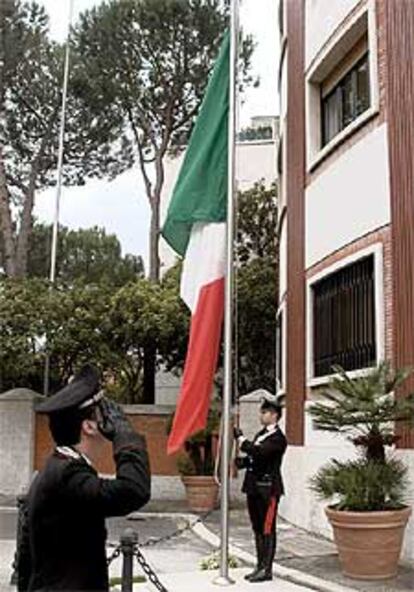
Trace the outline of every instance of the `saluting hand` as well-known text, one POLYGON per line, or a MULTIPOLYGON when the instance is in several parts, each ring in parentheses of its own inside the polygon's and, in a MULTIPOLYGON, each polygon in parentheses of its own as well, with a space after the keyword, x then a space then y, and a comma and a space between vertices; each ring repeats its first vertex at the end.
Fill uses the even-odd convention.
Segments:
POLYGON ((102 415, 102 421, 98 422, 98 427, 103 436, 112 442, 120 432, 132 431, 132 427, 129 422, 122 408, 116 403, 114 401, 104 398, 100 401, 99 405, 102 415))
POLYGON ((234 427, 233 430, 234 437, 236 440, 241 436, 243 436, 243 432, 240 428, 236 427, 234 427))

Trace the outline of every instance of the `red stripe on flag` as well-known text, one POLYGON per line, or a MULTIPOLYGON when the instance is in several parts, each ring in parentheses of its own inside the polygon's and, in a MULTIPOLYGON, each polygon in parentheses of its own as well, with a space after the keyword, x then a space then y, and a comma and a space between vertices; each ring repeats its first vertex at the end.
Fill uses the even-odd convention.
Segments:
POLYGON ((213 380, 216 369, 220 340, 224 306, 224 278, 220 278, 201 289, 195 313, 192 318, 189 341, 182 382, 173 424, 167 446, 167 453, 171 454, 179 450, 189 436, 205 427, 213 385, 213 380))
POLYGON ((275 519, 277 508, 277 502, 276 497, 272 497, 269 504, 266 515, 265 519, 264 530, 264 535, 272 534, 271 533, 273 520, 275 519))

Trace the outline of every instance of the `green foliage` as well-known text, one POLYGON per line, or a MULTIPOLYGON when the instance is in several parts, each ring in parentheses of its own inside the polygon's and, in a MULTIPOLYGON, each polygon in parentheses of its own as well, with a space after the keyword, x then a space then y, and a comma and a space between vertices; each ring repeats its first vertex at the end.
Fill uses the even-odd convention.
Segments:
POLYGON ((382 463, 362 458, 352 461, 342 462, 334 460, 321 468, 311 481, 311 487, 322 500, 338 499, 337 503, 332 506, 337 510, 352 511, 379 511, 401 509, 406 501, 406 497, 408 485, 407 469, 400 460, 391 458, 382 463))
POLYGON ((337 498, 336 508, 341 510, 368 511, 395 509, 402 506, 408 485, 406 476, 407 470, 401 461, 386 457, 385 447, 394 444, 398 439, 394 432, 394 424, 400 422, 414 422, 414 397, 398 398, 395 392, 404 382, 412 371, 406 370, 393 370, 388 362, 382 362, 365 376, 357 378, 350 378, 349 374, 338 365, 332 369, 338 374, 331 381, 329 390, 323 393, 327 402, 315 403, 309 410, 316 428, 320 430, 346 434, 354 444, 362 449, 361 459, 342 462, 334 460, 320 469, 311 482, 311 487, 324 499, 337 498))
MULTIPOLYGON (((120 577, 116 576, 109 579, 109 587, 112 588, 120 585, 123 583, 123 579, 120 577)), ((146 577, 142 575, 137 575, 132 578, 133 583, 141 583, 146 582, 146 577)))
POLYGON ((248 127, 242 129, 238 135, 238 140, 242 142, 250 141, 265 140, 271 140, 273 137, 273 128, 269 125, 267 126, 262 126, 255 128, 248 127))
MULTIPOLYGON (((200 561, 200 568, 202 571, 207 570, 215 570, 220 568, 221 562, 220 552, 217 551, 205 558, 200 561)), ((237 558, 229 554, 228 561, 228 568, 235 568, 239 567, 239 563, 237 558)))
POLYGON ((16 386, 30 386, 41 393, 42 387, 41 373, 44 360, 42 354, 42 337, 45 333, 44 320, 47 308, 47 291, 45 283, 37 280, 29 283, 24 283, 17 281, 0 282, 0 392, 16 386))
POLYGON ((236 278, 236 303, 238 390, 239 394, 245 394, 258 388, 264 388, 272 392, 275 387, 275 357, 276 347, 275 343, 278 275, 278 243, 276 233, 278 215, 276 185, 267 190, 262 183, 258 183, 252 189, 240 194, 238 204, 238 219, 236 239, 236 255, 237 259, 236 278))
MULTIPOLYGON (((74 51, 81 65, 76 74, 75 93, 87 112, 93 113, 97 128, 113 121, 116 128, 116 144, 122 143, 124 152, 119 155, 117 166, 123 169, 139 164, 152 214, 150 237, 150 278, 157 280, 159 275, 158 242, 160 197, 164 181, 164 157, 172 150, 177 151, 186 144, 216 58, 227 22, 228 9, 225 2, 218 0, 111 0, 85 12, 75 30, 74 51), (107 117, 107 109, 111 110, 112 118, 107 117)), ((242 45, 240 58, 243 72, 241 84, 248 84, 252 81, 248 74, 253 46, 251 38, 246 38, 242 45)), ((96 159, 94 173, 113 177, 119 171, 96 159)), ((114 138, 100 133, 103 154, 113 150, 114 138)))
MULTIPOLYGON (((108 285, 121 286, 142 277, 144 273, 142 257, 131 255, 122 256, 121 246, 117 237, 113 234, 107 234, 104 229, 97 228, 70 230, 62 225, 59 229, 59 245, 56 263, 56 280, 61 283, 71 284, 77 281, 89 284, 100 284, 107 283, 108 285)), ((49 278, 52 226, 38 223, 34 225, 32 235, 30 239, 30 248, 28 262, 28 277, 49 278)))
POLYGON ((110 388, 119 400, 126 403, 137 403, 143 399, 143 359, 145 346, 150 343, 159 350, 158 364, 163 362, 163 353, 175 349, 177 333, 187 334, 188 314, 170 285, 156 285, 143 278, 117 289, 107 284, 92 284, 74 283, 64 286, 58 284, 53 289, 49 289, 48 283, 39 279, 27 280, 4 280, 0 282, 0 391, 17 386, 26 386, 42 392, 46 340, 51 363, 51 392, 60 388, 80 365, 87 361, 94 361, 106 374, 110 388))
MULTIPOLYGON (((209 410, 205 429, 199 431, 185 441, 184 448, 186 454, 178 457, 177 464, 177 468, 182 475, 213 475, 215 462, 213 451, 213 437, 218 434, 220 426, 220 413, 214 402, 209 410)), ((175 415, 172 413, 167 424, 167 433, 170 433, 175 415)))
MULTIPOLYGON (((51 41, 48 36, 48 18, 43 7, 35 2, 24 2, 17 0, 10 4, 10 11, 0 13, 0 63, 2 63, 0 91, 0 107, 2 115, 0 127, 0 229, 2 236, 5 272, 10 277, 25 276, 32 223, 32 214, 36 191, 42 188, 55 185, 60 118, 62 78, 64 58, 64 47, 51 41)), ((99 104, 99 120, 93 110, 84 108, 84 103, 73 91, 78 74, 78 56, 72 52, 66 111, 65 148, 63 175, 66 184, 82 184, 86 177, 98 174, 103 168, 120 172, 127 166, 128 150, 119 132, 119 123, 110 105, 99 104)))
MULTIPOLYGON (((182 143, 183 137, 187 138, 195 115, 202 99, 210 71, 217 56, 222 37, 227 24, 227 9, 221 0, 125 0, 121 2, 113 0, 85 12, 81 17, 79 26, 75 29, 75 49, 82 60, 83 76, 79 81, 77 90, 89 106, 97 109, 102 103, 115 105, 124 118, 124 136, 126 140, 133 131, 136 152, 134 158, 142 159, 139 150, 143 150, 143 164, 154 160, 160 151, 161 158, 171 143, 182 143)), ((248 73, 253 46, 252 39, 244 40, 242 60, 245 83, 251 83, 248 73)))
POLYGON ((314 426, 320 430, 349 434, 354 443, 364 448, 368 459, 372 458, 382 460, 384 456, 384 446, 394 443, 393 422, 409 421, 414 425, 414 398, 412 394, 404 398, 395 397, 395 392, 413 371, 405 369, 393 370, 388 362, 381 362, 377 367, 369 371, 366 376, 355 378, 350 378, 348 373, 339 366, 334 366, 333 370, 338 374, 331 380, 329 390, 322 393, 328 403, 316 403, 310 408, 309 412, 313 419, 314 426))
POLYGON ((268 190, 265 186, 263 181, 257 183, 250 189, 239 193, 237 206, 236 253, 239 265, 243 265, 256 258, 265 258, 275 263, 278 255, 278 240, 277 236, 278 210, 277 191, 275 182, 268 190))

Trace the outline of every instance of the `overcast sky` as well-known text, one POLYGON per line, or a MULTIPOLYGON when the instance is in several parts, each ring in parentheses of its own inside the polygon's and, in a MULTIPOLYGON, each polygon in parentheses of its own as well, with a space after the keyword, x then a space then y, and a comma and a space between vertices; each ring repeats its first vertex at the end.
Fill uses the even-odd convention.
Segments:
MULTIPOLYGON (((139 171, 135 169, 127 172, 111 182, 92 180, 82 187, 63 188, 61 200, 60 222, 72 228, 98 226, 103 227, 117 235, 121 242, 124 253, 140 254, 148 262, 148 245, 149 211, 139 171)), ((253 74, 260 76, 260 86, 256 89, 251 89, 246 92, 240 114, 241 125, 245 125, 253 115, 273 115, 277 113, 278 105, 276 76, 278 53, 277 0, 243 0, 241 6, 241 23, 245 32, 252 33, 257 44, 253 61, 253 74)), ((51 35, 60 41, 64 41, 67 31, 70 0, 38 0, 46 9, 49 14, 51 35)), ((51 222, 53 217, 55 190, 48 190, 37 196, 35 214, 42 221, 51 222)), ((74 22, 79 13, 100 3, 100 0, 74 0, 74 22)))

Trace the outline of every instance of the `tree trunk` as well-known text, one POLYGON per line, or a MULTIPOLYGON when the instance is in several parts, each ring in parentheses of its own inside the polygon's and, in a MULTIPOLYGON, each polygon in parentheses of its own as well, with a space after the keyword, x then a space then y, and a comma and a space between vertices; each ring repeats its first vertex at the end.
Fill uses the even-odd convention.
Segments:
POLYGON ((27 191, 25 191, 25 197, 21 219, 21 224, 16 249, 16 272, 19 277, 25 277, 27 270, 27 266, 29 242, 32 230, 33 222, 32 212, 33 212, 36 183, 39 172, 39 165, 49 142, 51 138, 52 130, 58 114, 59 106, 57 105, 49 121, 43 137, 42 138, 38 152, 32 162, 27 191))
POLYGON ((4 258, 4 268, 5 272, 8 277, 16 277, 16 261, 15 242, 13 230, 13 225, 8 191, 6 181, 5 168, 2 155, 2 151, 0 147, 0 226, 3 240, 4 258))
POLYGON ((17 241, 16 254, 16 275, 19 277, 24 277, 27 272, 29 242, 32 230, 33 222, 32 212, 34 203, 34 187, 30 187, 26 195, 21 220, 20 230, 17 241))
MULTIPOLYGON (((151 212, 150 241, 150 254, 149 279, 154 282, 158 282, 160 278, 159 243, 159 225, 160 195, 152 195, 151 212)), ((144 376, 143 403, 148 404, 155 404, 155 387, 156 365, 156 349, 152 344, 148 344, 145 348, 144 359, 144 376)))
POLYGON ((147 344, 144 349, 144 362, 143 385, 143 398, 142 400, 143 404, 155 404, 155 385, 156 363, 156 349, 153 344, 147 344))
POLYGON ((149 269, 149 278, 151 281, 158 282, 160 278, 159 242, 160 208, 160 196, 153 194, 151 202, 151 213, 150 236, 150 246, 149 269))

